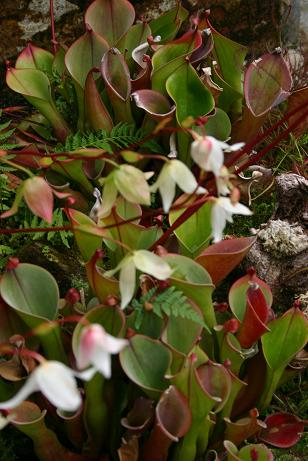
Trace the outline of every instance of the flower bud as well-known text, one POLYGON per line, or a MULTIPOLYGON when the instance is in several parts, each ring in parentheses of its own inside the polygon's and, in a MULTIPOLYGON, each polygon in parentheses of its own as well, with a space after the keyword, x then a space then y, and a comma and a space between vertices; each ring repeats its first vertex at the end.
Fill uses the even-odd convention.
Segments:
POLYGON ((73 305, 77 303, 80 299, 80 295, 79 291, 75 288, 70 288, 67 292, 65 296, 65 299, 67 303, 73 305))
POLYGON ((231 318, 231 319, 225 322, 223 326, 224 330, 227 332, 234 333, 232 334, 236 333, 239 328, 240 324, 240 322, 235 318, 231 318))
POLYGON ((12 270, 17 268, 20 262, 18 258, 16 257, 9 257, 6 267, 7 270, 12 270))

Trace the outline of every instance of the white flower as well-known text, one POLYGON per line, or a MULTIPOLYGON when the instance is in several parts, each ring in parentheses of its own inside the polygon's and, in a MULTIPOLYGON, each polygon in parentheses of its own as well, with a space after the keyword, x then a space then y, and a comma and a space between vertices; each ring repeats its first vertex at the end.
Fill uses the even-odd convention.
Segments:
POLYGON ((219 174, 224 162, 224 151, 236 151, 243 147, 244 143, 237 143, 233 145, 228 145, 227 143, 220 141, 215 138, 211 136, 200 136, 195 134, 196 139, 192 142, 191 149, 191 155, 194 161, 201 169, 205 171, 209 171, 213 172, 215 176, 219 176, 219 174))
POLYGON ((150 192, 150 188, 146 180, 153 174, 150 172, 145 173, 132 165, 122 164, 100 182, 104 185, 102 198, 101 199, 101 205, 98 209, 98 217, 102 218, 108 215, 113 207, 119 192, 124 198, 126 200, 130 202, 149 206, 151 202, 150 192))
POLYGON ((114 337, 108 334, 100 324, 92 324, 83 328, 80 336, 79 345, 77 356, 77 364, 80 369, 93 365, 94 368, 107 378, 111 378, 111 354, 117 354, 128 344, 127 340, 114 337))
POLYGON ((211 213, 211 217, 212 235, 214 243, 221 241, 223 238, 223 231, 227 222, 233 222, 232 217, 233 214, 248 215, 252 215, 251 210, 244 205, 239 203, 233 205, 230 199, 226 197, 220 197, 215 200, 215 204, 213 205, 211 213))
POLYGON ((28 396, 34 392, 41 391, 48 400, 56 407, 60 410, 74 412, 79 408, 82 402, 80 394, 74 376, 75 372, 61 362, 53 361, 45 361, 35 368, 22 388, 17 393, 14 397, 5 402, 0 402, 0 409, 9 409, 14 408, 23 402, 28 396))
POLYGON ((166 162, 163 167, 155 184, 151 185, 151 191, 154 192, 159 191, 162 198, 163 208, 166 213, 169 211, 176 193, 176 185, 178 185, 182 191, 188 194, 194 193, 199 194, 205 194, 206 189, 199 187, 194 175, 184 163, 175 159, 166 162))
POLYGON ((165 280, 170 277, 172 271, 169 265, 161 258, 152 252, 145 250, 138 250, 124 257, 115 269, 105 272, 105 276, 110 277, 120 270, 119 283, 121 298, 121 308, 124 309, 132 299, 135 290, 136 278, 136 268, 143 273, 151 275, 160 280, 165 280))

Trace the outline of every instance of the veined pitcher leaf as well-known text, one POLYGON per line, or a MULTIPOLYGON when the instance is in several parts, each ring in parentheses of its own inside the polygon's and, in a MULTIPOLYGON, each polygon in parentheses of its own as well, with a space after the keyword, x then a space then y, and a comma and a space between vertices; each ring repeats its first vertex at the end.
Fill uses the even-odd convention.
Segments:
POLYGON ((170 102, 165 96, 158 92, 153 90, 147 89, 143 89, 134 92, 131 96, 134 100, 135 104, 140 108, 145 110, 150 117, 159 121, 164 118, 169 117, 172 115, 175 109, 175 106, 171 106, 170 102))
POLYGON ((38 69, 8 68, 6 75, 6 83, 12 90, 23 95, 32 105, 38 109, 41 113, 50 123, 53 127, 56 135, 61 142, 64 142, 70 131, 65 121, 57 109, 51 93, 51 86, 48 78, 45 73, 38 69))
POLYGON ((109 49, 109 45, 104 38, 89 27, 88 27, 85 34, 73 43, 67 51, 65 57, 65 64, 68 71, 72 77, 79 85, 83 90, 86 80, 88 74, 91 69, 100 67, 101 60, 105 52, 109 49))
POLYGON ((164 13, 157 18, 153 19, 149 24, 152 32, 153 37, 160 36, 162 42, 166 42, 174 39, 181 25, 188 15, 188 11, 178 2, 177 6, 170 10, 164 13))
POLYGON ((171 361, 171 354, 168 348, 159 341, 140 335, 136 335, 131 338, 129 346, 124 349, 120 352, 120 359, 121 365, 126 374, 131 380, 142 388, 147 390, 160 392, 167 388, 168 382, 165 376, 166 373, 171 361), (149 362, 149 356, 151 359, 149 362))
MULTIPOLYGON (((211 216, 212 202, 208 201, 203 205, 189 218, 174 231, 175 234, 180 243, 181 249, 181 253, 187 256, 193 257, 193 258, 200 254, 209 243, 211 238, 212 231, 211 226, 211 216)), ((169 221, 171 225, 183 214, 186 208, 185 208, 169 212, 169 221)), ((184 194, 174 203, 177 205, 184 201, 188 206, 195 198, 194 196, 188 199, 188 195, 184 194)))
POLYGON ((85 17, 85 24, 90 26, 94 31, 105 39, 112 46, 127 32, 134 22, 135 16, 134 8, 130 2, 126 0, 96 0, 91 3, 86 12, 85 17))
POLYGON ((96 85, 92 72, 90 71, 88 74, 85 85, 85 105, 86 119, 90 126, 94 131, 105 130, 109 133, 113 127, 113 122, 111 117, 101 97, 96 85))
POLYGON ((236 281, 231 287, 229 293, 229 301, 230 307, 234 315, 242 322, 246 311, 247 299, 247 291, 249 287, 249 282, 252 281, 257 284, 258 284, 265 297, 268 307, 270 308, 272 304, 273 299, 270 287, 264 282, 255 275, 252 277, 249 273, 236 281))
POLYGON ((58 310, 59 294, 58 286, 53 276, 47 271, 41 267, 26 263, 21 263, 14 269, 6 271, 1 279, 0 290, 1 295, 5 302, 21 314, 29 314, 41 319, 52 320, 56 318, 58 310))
POLYGON ((210 274, 214 284, 217 285, 241 262, 255 241, 255 237, 243 237, 241 238, 227 239, 212 245, 207 248, 196 258, 196 262, 202 265, 210 274))
POLYGON ((144 22, 133 25, 127 32, 117 43, 116 46, 123 55, 125 55, 125 60, 131 72, 135 66, 135 62, 132 57, 132 53, 140 44, 146 43, 147 39, 151 34, 151 30, 148 24, 144 22))
POLYGON ((219 67, 221 78, 237 92, 242 93, 242 70, 244 62, 248 49, 244 46, 235 42, 219 33, 208 21, 208 24, 211 29, 214 41, 214 47, 213 52, 219 67))
POLYGON ((287 413, 276 413, 267 416, 265 420, 266 428, 262 430, 258 436, 259 440, 260 440, 273 446, 281 448, 288 448, 293 446, 300 440, 305 427, 305 421, 303 421, 295 415, 287 413))
POLYGON ((215 103, 213 96, 203 83, 194 68, 186 61, 178 69, 173 72, 166 82, 166 88, 169 95, 176 104, 176 112, 177 120, 180 125, 190 116, 194 119, 207 114, 213 110, 215 103))
POLYGON ((191 30, 185 34, 180 38, 158 48, 158 49, 154 54, 152 60, 153 67, 152 78, 152 89, 158 91, 167 96, 166 85, 167 80, 172 73, 185 63, 185 57, 188 56, 201 46, 202 42, 202 36, 200 32, 196 30, 191 30))
POLYGON ((296 354, 299 351, 305 346, 308 340, 308 320, 300 309, 292 308, 279 318, 274 320, 268 324, 269 332, 263 335, 261 339, 264 356, 269 367, 274 371, 286 366, 296 354))
POLYGON ((261 116, 265 114, 284 100, 290 95, 292 84, 292 77, 288 65, 280 53, 269 53, 262 56, 250 64, 245 73, 244 87, 246 104, 251 111, 255 116, 261 116))
POLYGON ((48 75, 52 75, 52 70, 54 55, 50 52, 36 46, 31 43, 29 43, 25 49, 21 52, 16 61, 15 66, 16 69, 23 69, 21 68, 30 69, 36 69, 42 71, 48 75))

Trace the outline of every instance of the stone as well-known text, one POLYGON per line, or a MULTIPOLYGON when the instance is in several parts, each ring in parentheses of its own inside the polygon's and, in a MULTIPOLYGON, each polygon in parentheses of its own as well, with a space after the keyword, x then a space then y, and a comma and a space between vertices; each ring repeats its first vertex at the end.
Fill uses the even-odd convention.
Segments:
POLYGON ((303 297, 307 292, 308 280, 308 182, 304 177, 294 174, 283 174, 276 178, 275 183, 277 206, 272 219, 259 230, 257 240, 246 257, 243 264, 244 268, 254 266, 258 276, 270 286, 274 297, 274 308, 281 310, 286 310, 292 306, 294 299, 303 297))
POLYGON ((49 271, 53 275, 57 282, 59 287, 61 297, 64 297, 67 291, 71 288, 83 289, 87 295, 89 288, 84 264, 78 250, 71 248, 65 248, 62 246, 58 249, 49 245, 45 242, 32 242, 19 249, 16 254, 20 261, 37 265, 42 267, 49 271))

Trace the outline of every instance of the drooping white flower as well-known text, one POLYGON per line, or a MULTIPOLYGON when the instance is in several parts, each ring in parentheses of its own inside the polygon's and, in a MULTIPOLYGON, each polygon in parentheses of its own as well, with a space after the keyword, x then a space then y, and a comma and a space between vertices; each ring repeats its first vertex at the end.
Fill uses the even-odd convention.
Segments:
POLYGON ((224 151, 236 151, 243 147, 244 143, 237 143, 232 145, 228 145, 227 143, 220 141, 215 138, 211 136, 199 136, 198 134, 194 134, 196 139, 192 142, 191 149, 191 155, 194 161, 201 169, 205 171, 209 171, 213 172, 215 176, 219 176, 219 174, 224 162, 224 151))
POLYGON ((130 202, 149 206, 151 202, 150 192, 150 188, 146 180, 151 176, 151 172, 145 173, 132 165, 124 164, 118 167, 100 182, 104 185, 101 201, 101 205, 98 210, 98 217, 101 218, 107 216, 110 212, 114 204, 119 192, 124 198, 124 199, 130 202))
POLYGON ((19 390, 15 396, 8 400, 0 403, 0 409, 10 409, 14 408, 23 402, 28 396, 34 392, 40 391, 52 404, 60 410, 74 412, 80 407, 82 400, 74 376, 75 375, 74 371, 62 363, 57 361, 45 361, 35 368, 27 380, 23 387, 19 390))
POLYGON ((112 270, 108 271, 103 274, 108 277, 113 276, 116 272, 120 271, 119 280, 119 285, 121 296, 121 308, 124 309, 132 299, 135 290, 136 278, 136 268, 143 273, 151 275, 160 280, 165 280, 171 276, 172 270, 168 264, 160 257, 153 253, 147 250, 137 250, 130 254, 125 256, 117 266, 117 267, 112 270))
POLYGON ((77 361, 77 366, 82 369, 92 365, 96 371, 97 371, 107 378, 111 378, 111 354, 117 354, 128 344, 127 340, 114 337, 108 334, 100 324, 92 324, 84 327, 80 336, 78 352, 76 357, 77 361))
POLYGON ((181 190, 188 194, 194 193, 199 194, 204 194, 207 190, 199 186, 193 174, 185 164, 179 160, 174 159, 169 161, 165 162, 155 184, 151 185, 151 191, 155 192, 159 190, 162 199, 164 212, 168 213, 176 193, 176 185, 178 185, 181 190))
POLYGON ((232 214, 248 215, 252 215, 251 210, 244 205, 240 203, 232 204, 230 198, 224 197, 220 197, 216 199, 211 212, 211 217, 212 235, 214 243, 220 242, 223 238, 223 231, 225 227, 227 222, 233 223, 232 214))

